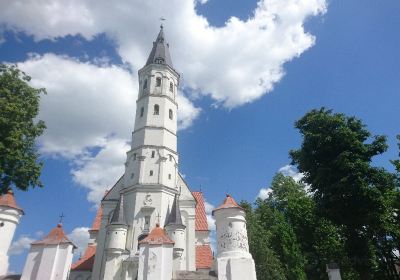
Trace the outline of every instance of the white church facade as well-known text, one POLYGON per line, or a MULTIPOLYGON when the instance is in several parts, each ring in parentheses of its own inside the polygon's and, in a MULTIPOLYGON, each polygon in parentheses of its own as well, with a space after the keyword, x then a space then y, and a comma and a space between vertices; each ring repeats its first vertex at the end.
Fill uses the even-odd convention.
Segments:
MULTIPOLYGON (((50 274, 48 278, 26 277, 25 268, 21 279, 60 279, 81 280, 85 279, 150 280, 193 279, 197 274, 198 279, 241 280, 256 280, 255 265, 248 248, 245 211, 228 195, 222 204, 212 212, 216 220, 217 244, 217 252, 212 252, 203 195, 201 192, 192 192, 179 172, 179 155, 177 149, 177 117, 178 109, 177 98, 180 76, 173 66, 162 26, 145 65, 138 73, 139 87, 135 118, 135 124, 130 149, 127 153, 124 174, 104 196, 91 229, 89 243, 82 257, 71 265, 73 245, 64 235, 60 224, 44 240, 33 243, 25 267, 32 267, 30 259, 33 253, 43 255, 56 245, 58 251, 57 255, 66 255, 63 259, 56 260, 69 273, 50 274)), ((16 224, 23 212, 15 210, 16 224)), ((5 253, 12 239, 0 248, 5 253)), ((11 239, 14 232, 10 230, 11 239)))

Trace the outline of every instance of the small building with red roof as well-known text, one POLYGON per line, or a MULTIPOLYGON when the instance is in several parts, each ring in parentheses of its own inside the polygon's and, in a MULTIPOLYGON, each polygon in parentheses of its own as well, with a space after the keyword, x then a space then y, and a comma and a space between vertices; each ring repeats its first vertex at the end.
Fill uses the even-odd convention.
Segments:
POLYGON ((73 256, 73 252, 76 247, 69 239, 62 228, 62 224, 60 222, 55 228, 51 229, 48 235, 41 239, 32 243, 30 249, 21 277, 22 280, 41 280, 45 279, 52 280, 60 279, 64 280, 68 279, 68 277, 71 266, 73 256))

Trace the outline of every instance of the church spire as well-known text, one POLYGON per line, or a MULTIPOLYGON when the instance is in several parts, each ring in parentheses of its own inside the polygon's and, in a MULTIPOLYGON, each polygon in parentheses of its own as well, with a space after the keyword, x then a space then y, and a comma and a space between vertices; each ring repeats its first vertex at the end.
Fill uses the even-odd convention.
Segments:
POLYGON ((172 62, 169 50, 169 45, 170 44, 166 43, 164 32, 163 29, 163 25, 160 25, 160 30, 155 42, 153 42, 153 46, 150 54, 148 58, 145 66, 147 66, 154 63, 167 65, 173 68, 172 62))
POLYGON ((175 195, 174 201, 172 206, 170 214, 168 217, 166 224, 167 226, 170 225, 183 225, 180 208, 179 207, 179 202, 178 197, 179 196, 175 195))
POLYGON ((124 215, 124 207, 123 196, 121 193, 120 198, 120 200, 119 200, 117 205, 115 209, 111 220, 111 224, 117 224, 126 225, 126 223, 124 215))

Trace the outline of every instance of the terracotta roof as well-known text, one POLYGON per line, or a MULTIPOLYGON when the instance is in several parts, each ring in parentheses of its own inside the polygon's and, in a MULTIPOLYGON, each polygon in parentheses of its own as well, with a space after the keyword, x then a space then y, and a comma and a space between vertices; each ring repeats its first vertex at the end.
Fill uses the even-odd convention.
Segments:
POLYGON ((195 212, 195 230, 198 231, 209 231, 208 226, 205 208, 204 200, 202 192, 192 192, 192 193, 195 198, 197 202, 195 212))
POLYGON ((33 242, 32 245, 50 245, 65 244, 69 243, 73 245, 76 249, 76 247, 68 238, 65 234, 62 228, 62 224, 60 222, 56 227, 52 229, 48 235, 41 240, 33 242))
POLYGON ((13 191, 9 190, 6 194, 0 196, 0 206, 5 206, 7 207, 16 209, 22 211, 23 214, 23 209, 19 207, 16 203, 16 201, 14 197, 13 191))
POLYGON ((223 203, 211 212, 213 213, 217 210, 231 208, 236 208, 244 210, 243 209, 243 208, 239 206, 237 202, 228 194, 227 194, 225 199, 223 203))
POLYGON ((103 210, 101 204, 98 209, 94 220, 92 226, 91 230, 98 230, 96 231, 100 230, 101 222, 102 212, 103 210))
POLYGON ((164 230, 165 229, 160 228, 159 224, 156 224, 156 226, 149 234, 146 238, 139 242, 139 244, 149 244, 153 245, 170 244, 174 244, 174 241, 169 238, 166 234, 164 230))
POLYGON ((82 257, 71 266, 71 270, 76 271, 92 271, 94 263, 95 256, 96 250, 96 245, 94 244, 90 244, 86 249, 82 257))
POLYGON ((212 251, 210 245, 196 245, 196 268, 199 269, 204 269, 211 268, 212 266, 213 258, 212 251))

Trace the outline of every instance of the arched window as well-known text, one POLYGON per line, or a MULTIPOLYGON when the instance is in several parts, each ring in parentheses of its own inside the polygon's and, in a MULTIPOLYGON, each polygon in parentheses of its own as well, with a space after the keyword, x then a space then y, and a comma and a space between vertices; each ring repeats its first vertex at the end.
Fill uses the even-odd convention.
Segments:
POLYGON ((169 119, 171 119, 172 121, 173 117, 173 113, 172 109, 169 109, 169 119))
POLYGON ((153 171, 151 170, 150 169, 149 176, 153 176, 153 171))
POLYGON ((156 87, 160 87, 161 85, 161 79, 162 78, 158 77, 156 79, 156 87))
POLYGON ((159 106, 160 105, 156 104, 154 106, 154 115, 159 115, 159 106))
POLYGON ((143 117, 144 113, 144 107, 141 107, 140 113, 140 117, 143 117))
POLYGON ((173 92, 174 91, 173 87, 173 83, 171 81, 170 83, 170 87, 169 88, 170 92, 173 92))
POLYGON ((147 79, 144 80, 143 89, 145 89, 147 88, 147 79))

